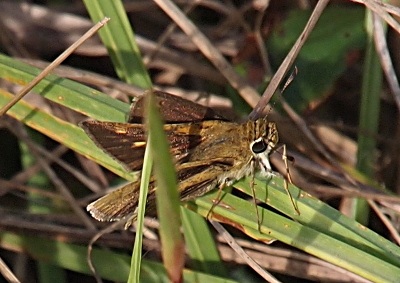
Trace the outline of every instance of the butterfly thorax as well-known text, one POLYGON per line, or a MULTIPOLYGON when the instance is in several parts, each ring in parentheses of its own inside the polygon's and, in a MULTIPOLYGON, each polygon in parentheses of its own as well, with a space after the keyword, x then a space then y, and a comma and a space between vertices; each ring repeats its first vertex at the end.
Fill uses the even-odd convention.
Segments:
POLYGON ((193 123, 190 130, 191 142, 199 144, 192 149, 182 161, 187 164, 207 161, 208 170, 215 171, 218 184, 230 185, 235 181, 251 174, 256 170, 261 171, 261 174, 266 175, 271 171, 268 156, 272 148, 276 145, 278 138, 275 123, 269 122, 265 119, 260 119, 255 121, 250 121, 243 123, 237 123, 222 121, 206 121, 199 123, 193 123), (197 139, 201 139, 200 143, 197 139))

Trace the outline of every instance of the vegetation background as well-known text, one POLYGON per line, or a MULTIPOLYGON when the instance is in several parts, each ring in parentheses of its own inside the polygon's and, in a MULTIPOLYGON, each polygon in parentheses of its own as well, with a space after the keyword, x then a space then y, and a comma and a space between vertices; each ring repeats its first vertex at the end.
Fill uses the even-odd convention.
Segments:
MULTIPOLYGON (((125 122, 131 99, 152 87, 191 99, 216 109, 230 118, 241 120, 249 114, 261 95, 309 20, 317 1, 181 1, 175 2, 188 16, 174 16, 169 1, 101 1, 0 1, 0 78, 0 106, 4 104, 46 66, 96 22, 106 16, 112 19, 99 33, 88 40, 26 97, 1 118, 0 149, 0 242, 1 270, 6 282, 17 282, 6 275, 6 264, 21 282, 94 282, 100 279, 121 282, 134 279, 131 258, 139 260, 141 282, 169 282, 162 262, 157 220, 146 219, 149 229, 143 242, 143 261, 138 254, 131 257, 134 235, 131 231, 117 231, 103 236, 96 242, 91 258, 99 276, 94 277, 86 259, 88 242, 107 224, 95 221, 85 211, 86 205, 103 194, 106 190, 134 177, 94 145, 76 124, 87 117, 99 120, 125 122), (190 30, 189 19, 210 41, 198 37, 190 38, 172 23, 190 30)), ((330 1, 289 71, 298 70, 293 80, 281 96, 273 96, 273 110, 267 110, 268 119, 277 123, 281 143, 286 144, 289 156, 293 157, 290 170, 294 185, 289 186, 302 214, 296 216, 279 178, 265 186, 265 182, 255 182, 262 224, 258 227, 248 179, 235 184, 236 189, 222 198, 227 207, 217 206, 209 218, 223 222, 249 255, 283 282, 369 282, 400 282, 400 255, 398 231, 399 153, 399 90, 397 82, 398 56, 398 27, 386 10, 398 17, 399 9, 366 0, 366 6, 348 1, 330 1), (263 244, 278 239, 270 246, 263 244), (371 6, 379 16, 371 14, 371 6)), ((255 273, 199 215, 207 216, 217 192, 185 205, 190 209, 181 213, 187 251, 183 276, 185 282, 263 282, 266 275, 255 273)), ((277 152, 271 158, 275 169, 285 175, 281 154, 277 152)), ((176 254, 169 254, 163 261, 172 260, 176 254)))

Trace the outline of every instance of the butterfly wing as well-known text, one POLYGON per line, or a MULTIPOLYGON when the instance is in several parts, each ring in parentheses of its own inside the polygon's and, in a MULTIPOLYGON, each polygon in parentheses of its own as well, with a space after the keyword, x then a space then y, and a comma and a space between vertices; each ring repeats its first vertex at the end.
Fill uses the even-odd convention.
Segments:
MULTIPOLYGON (((96 144, 100 148, 124 165, 127 170, 133 171, 142 169, 144 152, 146 144, 146 138, 143 124, 131 124, 111 122, 106 122, 91 120, 80 122, 80 125, 88 135, 96 144)), ((191 149, 197 146, 202 140, 199 130, 191 132, 193 127, 198 128, 202 124, 196 125, 188 124, 166 124, 164 127, 170 144, 171 152, 177 162, 183 158, 189 153, 191 149)))
MULTIPOLYGON (((154 97, 163 118, 166 123, 181 123, 211 120, 222 120, 227 121, 227 119, 216 113, 213 109, 165 92, 159 91, 153 91, 154 97)), ((140 97, 132 104, 128 121, 128 123, 142 123, 143 121, 145 105, 145 101, 146 93, 140 97)))
MULTIPOLYGON (((178 189, 182 201, 188 201, 203 195, 217 186, 219 181, 218 177, 229 169, 229 164, 220 162, 220 160, 207 160, 209 161, 193 162, 177 165, 177 173, 179 181, 178 189)), ((138 181, 126 185, 104 196, 88 205, 87 209, 96 220, 103 221, 116 221, 134 214, 138 202, 140 182, 138 181)), ((146 207, 146 215, 156 216, 156 204, 155 200, 156 194, 156 187, 153 177, 149 184, 149 190, 146 207)))

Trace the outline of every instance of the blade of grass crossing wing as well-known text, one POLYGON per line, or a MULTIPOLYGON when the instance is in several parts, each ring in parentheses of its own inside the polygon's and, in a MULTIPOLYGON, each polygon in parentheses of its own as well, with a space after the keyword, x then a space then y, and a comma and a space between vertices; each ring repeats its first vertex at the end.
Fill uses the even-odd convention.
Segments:
POLYGON ((170 153, 166 135, 164 131, 161 115, 155 105, 155 101, 152 93, 148 93, 146 124, 149 134, 149 138, 152 155, 154 159, 154 166, 157 185, 156 195, 157 211, 160 222, 160 234, 161 240, 163 261, 169 276, 172 282, 181 282, 182 278, 182 272, 185 260, 185 247, 182 235, 180 231, 181 226, 180 215, 180 200, 177 188, 177 179, 171 154, 170 153))
POLYGON ((141 178, 139 199, 138 203, 137 218, 137 228, 133 252, 131 260, 131 268, 128 280, 129 283, 139 282, 141 272, 142 252, 143 227, 148 188, 151 175, 153 160, 151 154, 151 150, 150 146, 151 142, 149 138, 147 144, 145 151, 144 157, 143 168, 141 178))

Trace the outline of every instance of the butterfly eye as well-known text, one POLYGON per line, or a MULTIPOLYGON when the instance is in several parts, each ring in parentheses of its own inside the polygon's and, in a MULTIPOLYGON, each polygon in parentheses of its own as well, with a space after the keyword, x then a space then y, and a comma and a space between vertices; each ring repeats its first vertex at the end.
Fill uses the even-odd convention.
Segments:
POLYGON ((267 145, 263 139, 256 141, 252 144, 251 149, 254 152, 252 153, 258 154, 263 152, 267 149, 267 145))

